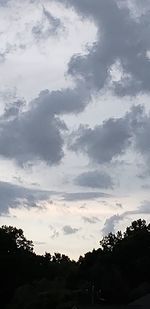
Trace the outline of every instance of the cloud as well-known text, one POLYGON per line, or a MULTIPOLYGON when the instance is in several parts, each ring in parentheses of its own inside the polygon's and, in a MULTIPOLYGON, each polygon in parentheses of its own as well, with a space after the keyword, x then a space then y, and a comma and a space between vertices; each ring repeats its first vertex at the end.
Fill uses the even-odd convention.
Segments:
POLYGON ((138 123, 138 124, 134 133, 135 137, 135 147, 138 152, 143 155, 147 162, 147 166, 149 164, 150 160, 150 140, 149 136, 150 128, 150 113, 145 114, 144 108, 142 114, 141 112, 140 120, 138 123))
POLYGON ((42 10, 42 16, 41 21, 38 22, 32 29, 32 33, 35 39, 38 40, 43 40, 47 39, 52 35, 57 35, 59 30, 64 28, 59 18, 54 17, 43 5, 42 10))
POLYGON ((6 58, 7 54, 9 54, 9 53, 11 49, 7 48, 4 52, 0 52, 0 63, 4 62, 6 58))
POLYGON ((49 165, 58 164, 64 156, 63 149, 64 142, 63 139, 62 134, 67 128, 63 121, 59 119, 59 115, 81 111, 87 103, 88 97, 88 93, 86 93, 86 89, 82 86, 74 89, 67 89, 60 91, 54 91, 50 92, 47 90, 41 92, 38 97, 31 102, 28 110, 23 109, 23 103, 19 101, 19 100, 10 106, 8 105, 5 110, 3 115, 0 118, 0 155, 10 159, 14 159, 18 164, 22 165, 35 162, 36 161, 43 161, 49 165))
MULTIPOLYGON (((150 12, 148 10, 136 19, 132 15, 127 6, 119 6, 116 0, 108 0, 110 1, 102 0, 95 0, 91 2, 90 0, 63 0, 64 4, 74 7, 81 16, 91 19, 96 23, 98 30, 97 41, 88 51, 87 55, 74 55, 69 64, 68 72, 75 77, 81 76, 91 89, 101 90, 111 79, 111 67, 118 61, 120 62, 121 70, 122 71, 121 78, 117 81, 113 81, 111 86, 115 93, 120 96, 129 95, 135 95, 141 92, 149 92, 150 88, 149 80, 150 78, 150 63, 146 53, 150 48, 149 33, 150 27, 149 18, 150 12)), ((62 3, 62 0, 56 0, 62 3)))
POLYGON ((9 121, 1 121, 0 126, 0 155, 10 159, 15 159, 18 164, 22 165, 26 163, 30 163, 37 160, 45 161, 49 165, 55 164, 59 162, 63 156, 63 141, 60 131, 64 128, 62 122, 57 118, 50 114, 46 114, 40 115, 37 108, 36 112, 33 109, 27 112, 21 114, 9 121))
POLYGON ((114 233, 115 233, 115 227, 119 222, 123 220, 128 216, 136 215, 145 214, 145 215, 150 214, 150 201, 143 201, 139 207, 137 209, 129 211, 126 211, 119 215, 119 214, 114 215, 107 219, 106 220, 104 226, 102 230, 102 232, 104 236, 111 232, 114 233))
MULTIPOLYGON (((0 50, 0 63, 2 63, 6 60, 7 54, 8 56, 11 52, 13 53, 17 48, 21 50, 24 49, 26 49, 24 48, 26 47, 21 44, 17 45, 18 44, 14 44, 6 43, 6 46, 0 50)), ((1 34, 3 34, 2 32, 1 34)))
MULTIPOLYGON (((144 106, 140 105, 132 106, 132 108, 125 115, 119 118, 110 118, 102 122, 103 123, 92 128, 87 125, 82 125, 75 131, 70 134, 70 139, 68 145, 69 149, 73 151, 80 152, 86 155, 95 163, 101 164, 110 163, 115 159, 123 155, 130 149, 134 150, 138 154, 143 157, 145 163, 148 170, 150 159, 150 141, 149 137, 150 127, 150 112, 146 112, 144 106)), ((99 171, 80 174, 75 181, 80 185, 88 185, 90 186, 95 184, 95 187, 102 184, 107 186, 107 180, 109 185, 111 185, 111 180, 108 175, 99 175, 99 171)))
POLYGON ((84 217, 86 216, 82 217, 83 221, 86 223, 93 224, 95 224, 101 221, 96 217, 84 217))
POLYGON ((51 236, 51 239, 55 239, 59 237, 59 232, 56 230, 54 228, 51 236))
POLYGON ((52 195, 56 193, 53 191, 47 191, 35 189, 25 188, 27 187, 20 186, 7 182, 0 181, 0 214, 2 215, 8 213, 10 208, 16 208, 22 205, 28 208, 37 207, 40 203, 41 202, 47 201, 50 197, 52 195))
POLYGON ((51 239, 54 239, 59 237, 59 232, 55 230, 54 230, 51 236, 51 239))
POLYGON ((63 195, 63 199, 66 201, 77 201, 90 200, 94 200, 100 198, 110 198, 111 196, 111 195, 106 193, 100 192, 76 192, 72 193, 66 193, 63 195))
POLYGON ((144 1, 138 0, 128 0, 128 2, 129 6, 134 14, 136 14, 136 16, 141 16, 141 15, 146 13, 150 8, 150 4, 149 0, 142 0, 144 1))
MULTIPOLYGON (((76 88, 50 92, 47 90, 42 91, 37 98, 30 102, 28 110, 16 107, 16 103, 10 107, 6 109, 0 120, 0 155, 14 160, 20 165, 31 164, 37 161, 42 161, 51 166, 60 163, 64 155, 64 141, 63 134, 67 127, 60 118, 62 114, 75 113, 83 111, 90 99, 91 89, 100 89, 104 86, 109 75, 110 68, 119 60, 126 75, 130 75, 130 88, 134 91, 138 86, 140 91, 145 90, 149 85, 149 62, 144 53, 149 49, 144 46, 147 42, 147 27, 145 27, 146 20, 142 17, 138 22, 133 19, 126 8, 119 8, 115 0, 109 1, 99 0, 94 0, 91 5, 91 1, 72 1, 67 2, 72 5, 85 17, 92 17, 98 27, 98 42, 90 49, 88 54, 83 56, 74 56, 69 64, 69 72, 74 75, 79 74, 83 77, 81 82, 76 84, 76 88)), ((107 119, 103 123, 92 128, 88 126, 81 126, 73 137, 73 141, 69 147, 73 150, 78 150, 88 155, 90 159, 100 164, 111 162, 113 159, 125 153, 131 143, 131 136, 133 137, 127 115, 125 117, 107 119)), ((149 152, 147 145, 149 126, 148 119, 139 135, 137 131, 135 144, 140 153, 149 152)), ((59 22, 54 20, 49 12, 43 6, 43 15, 48 22, 53 24, 54 29, 58 27, 59 22)), ((115 84, 115 89, 122 89, 120 93, 124 91, 128 94, 129 90, 129 86, 126 80, 126 86, 119 83, 115 84)), ((78 181, 82 183, 86 182, 91 186, 91 180, 83 180, 84 174, 78 181)), ((102 183, 95 179, 95 188, 102 183)))
MULTIPOLYGON (((142 189, 149 190, 150 189, 150 185, 149 184, 145 184, 141 186, 142 189)), ((144 176, 144 178, 145 178, 145 177, 144 176)))
POLYGON ((105 172, 101 172, 94 170, 96 171, 91 171, 80 174, 75 180, 75 184, 79 185, 80 186, 94 188, 111 189, 113 188, 113 181, 111 177, 105 172))
POLYGON ((78 228, 73 228, 69 225, 65 225, 67 226, 64 226, 62 230, 63 230, 64 235, 68 235, 77 233, 79 230, 78 228))
POLYGON ((59 237, 59 231, 55 229, 51 224, 49 227, 51 231, 51 237, 50 235, 51 239, 55 239, 59 237))
POLYGON ((114 215, 107 219, 106 220, 104 226, 102 230, 102 234, 105 236, 109 234, 111 231, 111 233, 115 233, 115 227, 118 222, 124 219, 123 218, 122 216, 117 214, 118 215, 114 215))
POLYGON ((10 1, 11 0, 0 0, 0 6, 6 6, 10 1))
POLYGON ((13 57, 13 59, 16 63, 16 57, 22 56, 25 57, 25 52, 27 52, 27 57, 32 57, 33 49, 37 48, 39 53, 40 52, 39 48, 44 44, 44 48, 47 46, 45 41, 56 36, 60 34, 61 35, 65 28, 60 19, 52 15, 51 12, 42 5, 35 0, 26 0, 25 4, 17 0, 0 0, 1 16, 1 25, 0 38, 2 43, 0 47, 0 63, 6 61, 5 63, 6 67, 8 62, 9 64, 9 59, 13 57), (28 11, 33 11, 33 14, 29 14, 28 11), (5 18, 6 15, 9 18, 5 18), (24 13, 22 16, 22 11, 24 13))
POLYGON ((116 205, 117 207, 122 209, 123 207, 121 203, 116 203, 116 205))
POLYGON ((102 125, 98 125, 91 129, 89 126, 80 126, 77 132, 74 132, 71 136, 71 145, 69 145, 70 149, 76 151, 80 151, 86 154, 94 161, 100 164, 111 162, 112 159, 120 155, 124 154, 125 150, 129 147, 131 134, 129 126, 129 121, 126 116, 123 118, 116 118, 118 119, 111 118, 103 122, 102 125))

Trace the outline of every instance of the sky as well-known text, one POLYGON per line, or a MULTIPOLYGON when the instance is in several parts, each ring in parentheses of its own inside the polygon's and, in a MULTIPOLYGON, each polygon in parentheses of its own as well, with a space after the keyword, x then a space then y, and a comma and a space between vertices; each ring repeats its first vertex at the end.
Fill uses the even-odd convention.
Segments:
POLYGON ((98 248, 100 239, 110 232, 123 231, 134 220, 141 218, 149 222, 150 214, 150 85, 150 0, 25 0, 0 0, 0 150, 0 225, 11 225, 23 229, 26 237, 33 240, 35 252, 39 254, 59 252, 66 254, 71 258, 75 259, 94 248, 98 248))

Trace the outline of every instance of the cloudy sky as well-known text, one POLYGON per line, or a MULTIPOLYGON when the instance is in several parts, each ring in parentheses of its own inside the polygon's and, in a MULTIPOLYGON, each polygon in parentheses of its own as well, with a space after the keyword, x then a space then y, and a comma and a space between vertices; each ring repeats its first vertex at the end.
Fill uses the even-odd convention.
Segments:
POLYGON ((25 0, 0 0, 0 150, 0 223, 22 228, 27 238, 33 240, 36 252, 42 254, 46 251, 64 253, 75 259, 80 255, 99 246, 99 241, 105 234, 125 228, 134 219, 143 218, 149 221, 150 215, 150 68, 150 0, 25 0))

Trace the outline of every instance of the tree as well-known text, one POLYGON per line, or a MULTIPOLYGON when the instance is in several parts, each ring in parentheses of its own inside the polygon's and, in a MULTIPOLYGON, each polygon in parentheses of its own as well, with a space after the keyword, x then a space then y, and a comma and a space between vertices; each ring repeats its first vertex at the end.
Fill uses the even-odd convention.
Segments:
POLYGON ((136 234, 140 232, 140 233, 144 231, 150 231, 150 226, 148 225, 147 227, 146 222, 145 220, 138 219, 137 221, 133 221, 129 227, 127 227, 125 232, 124 235, 125 238, 136 234))
POLYGON ((18 229, 14 227, 10 226, 3 225, 0 229, 0 251, 2 252, 9 253, 24 252, 33 252, 33 242, 29 240, 28 241, 25 237, 22 229, 18 229))
POLYGON ((100 242, 100 244, 103 250, 106 251, 112 251, 116 245, 118 245, 122 239, 122 235, 121 231, 118 231, 116 235, 112 233, 109 233, 108 236, 103 237, 103 238, 100 242))

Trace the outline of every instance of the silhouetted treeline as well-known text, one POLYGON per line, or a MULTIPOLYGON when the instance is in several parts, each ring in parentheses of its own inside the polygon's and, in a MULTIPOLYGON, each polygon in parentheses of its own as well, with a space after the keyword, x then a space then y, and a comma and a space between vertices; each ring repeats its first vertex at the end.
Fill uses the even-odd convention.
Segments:
POLYGON ((124 304, 145 294, 150 292, 150 224, 147 225, 144 220, 139 219, 131 224, 122 235, 120 231, 115 234, 111 233, 100 241, 100 248, 87 253, 76 262, 71 260, 65 255, 58 253, 52 255, 46 252, 44 256, 36 255, 33 250, 33 242, 26 239, 22 230, 9 226, 2 226, 0 229, 0 278, 1 282, 0 295, 0 302, 3 308, 26 309, 43 308, 64 309, 71 308, 75 305, 84 304, 124 304))

